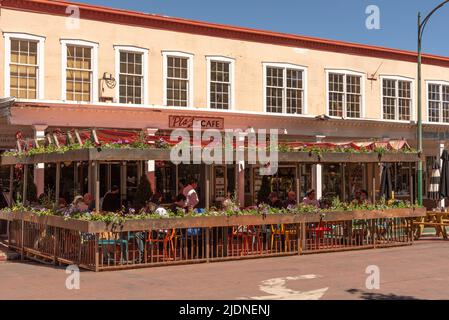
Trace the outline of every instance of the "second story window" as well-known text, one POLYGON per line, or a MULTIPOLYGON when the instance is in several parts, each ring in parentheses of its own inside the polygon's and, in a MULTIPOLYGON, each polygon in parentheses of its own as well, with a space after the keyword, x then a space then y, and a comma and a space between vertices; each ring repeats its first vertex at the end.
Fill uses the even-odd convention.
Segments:
POLYGON ((141 104, 143 91, 142 89, 143 81, 142 54, 133 52, 120 52, 120 64, 119 87, 119 103, 126 103, 141 104))
POLYGON ((98 101, 97 58, 97 50, 98 44, 91 42, 80 40, 61 40, 62 48, 63 73, 62 88, 62 100, 84 102, 94 102, 98 101))
POLYGON ((328 110, 329 116, 339 117, 358 118, 362 117, 362 76, 355 74, 349 74, 338 72, 328 72, 328 110))
POLYGON ((265 82, 266 80, 265 97, 266 111, 273 113, 300 114, 305 114, 305 68, 288 65, 278 64, 267 64, 265 67, 265 82))
POLYGON ((37 49, 37 41, 18 40, 14 39, 11 42, 11 53, 10 76, 10 95, 22 99, 37 99, 37 76, 38 72, 37 49))
POLYGON ((163 52, 164 58, 164 69, 165 105, 177 107, 185 107, 192 106, 193 99, 192 95, 193 95, 192 75, 193 71, 192 64, 193 56, 185 53, 163 52))
POLYGON ((43 62, 44 48, 44 42, 45 38, 26 34, 14 33, 4 33, 5 41, 5 68, 4 85, 5 97, 12 96, 21 99, 43 99, 44 87, 44 66, 43 62))
POLYGON ((233 91, 234 79, 234 60, 229 58, 215 57, 207 57, 208 69, 208 106, 213 109, 219 109, 228 110, 233 109, 233 103, 234 95, 233 91))
POLYGON ((428 122, 438 122, 449 123, 449 83, 432 83, 428 82, 428 122))
POLYGON ((393 78, 382 78, 382 107, 383 119, 390 120, 395 120, 408 121, 411 119, 412 99, 412 82, 409 80, 401 80, 393 78))
POLYGON ((75 101, 91 101, 92 71, 92 49, 89 47, 71 45, 67 45, 66 86, 66 100, 75 101))
POLYGON ((115 77, 117 81, 115 96, 116 96, 115 101, 127 104, 148 104, 148 75, 147 64, 149 52, 148 49, 132 46, 115 45, 115 77))

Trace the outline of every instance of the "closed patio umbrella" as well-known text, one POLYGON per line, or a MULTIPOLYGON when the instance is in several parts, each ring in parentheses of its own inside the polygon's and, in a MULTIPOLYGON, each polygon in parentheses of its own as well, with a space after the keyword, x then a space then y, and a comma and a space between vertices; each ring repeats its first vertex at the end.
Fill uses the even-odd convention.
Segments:
POLYGON ((434 200, 440 200, 439 188, 440 184, 440 166, 437 160, 433 164, 432 169, 429 187, 428 194, 428 198, 434 200))
POLYGON ((440 199, 443 199, 449 197, 449 153, 445 150, 444 150, 441 156, 442 162, 441 174, 439 187, 439 191, 440 199))
POLYGON ((391 168, 391 164, 389 163, 385 163, 384 165, 383 163, 383 168, 381 178, 381 184, 380 197, 384 196, 386 200, 390 200, 392 197, 392 185, 391 168))

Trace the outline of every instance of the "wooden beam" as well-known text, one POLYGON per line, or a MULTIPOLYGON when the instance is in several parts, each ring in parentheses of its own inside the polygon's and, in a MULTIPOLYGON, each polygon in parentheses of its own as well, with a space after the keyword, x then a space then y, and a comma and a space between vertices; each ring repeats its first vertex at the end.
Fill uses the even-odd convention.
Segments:
POLYGON ((9 192, 8 197, 9 203, 9 207, 12 207, 13 203, 14 187, 14 165, 11 165, 10 168, 9 192))
POLYGON ((58 161, 58 163, 56 163, 56 176, 55 195, 55 208, 56 210, 59 206, 60 188, 61 169, 61 165, 58 161))
POLYGON ((22 202, 25 206, 25 204, 27 200, 27 196, 28 172, 28 165, 25 164, 23 167, 23 180, 22 197, 22 202))
POLYGON ((96 212, 100 212, 100 190, 99 165, 99 161, 95 161, 94 164, 94 169, 95 175, 94 173, 95 179, 95 206, 96 212))

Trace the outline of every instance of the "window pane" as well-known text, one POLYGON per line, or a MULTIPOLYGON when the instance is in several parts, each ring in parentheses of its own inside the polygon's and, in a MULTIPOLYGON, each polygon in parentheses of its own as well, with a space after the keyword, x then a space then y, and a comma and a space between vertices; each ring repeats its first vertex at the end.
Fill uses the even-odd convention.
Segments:
POLYGON ((10 94, 13 96, 24 99, 36 99, 37 87, 37 75, 38 71, 37 50, 37 42, 35 41, 22 40, 12 39, 11 41, 10 72, 10 94))
POLYGON ((344 75, 340 74, 330 73, 329 75, 329 79, 328 83, 329 87, 329 116, 342 117, 343 115, 343 111, 344 89, 344 75))
POLYGON ((211 80, 210 87, 210 107, 216 109, 230 109, 230 82, 229 67, 230 63, 221 61, 211 61, 211 72, 210 76, 211 80))
POLYGON ((189 75, 188 70, 188 58, 182 57, 169 56, 167 59, 167 106, 188 106, 188 89, 189 83, 188 79, 189 75))
POLYGON ((67 48, 67 62, 66 83, 66 96, 67 100, 82 101, 91 101, 92 75, 92 62, 91 60, 92 48, 80 46, 68 45, 67 48))
POLYGON ((139 53, 129 52, 120 52, 120 66, 119 87, 119 103, 127 103, 140 104, 142 101, 142 88, 143 84, 142 59, 143 54, 139 53))
POLYGON ((392 120, 396 119, 396 81, 391 79, 383 79, 382 87, 383 99, 383 118, 388 120, 392 120))
POLYGON ((441 86, 436 84, 429 84, 428 87, 428 104, 429 102, 428 111, 429 115, 428 115, 430 123, 431 122, 440 122, 440 118, 441 96, 441 91, 440 93, 441 86))

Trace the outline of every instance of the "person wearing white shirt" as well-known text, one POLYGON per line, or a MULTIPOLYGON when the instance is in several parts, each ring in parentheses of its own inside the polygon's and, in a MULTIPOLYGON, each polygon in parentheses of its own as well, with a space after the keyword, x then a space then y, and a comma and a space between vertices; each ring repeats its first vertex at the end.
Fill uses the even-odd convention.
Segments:
POLYGON ((197 185, 197 181, 196 179, 192 179, 190 183, 184 188, 183 193, 187 200, 186 202, 186 206, 189 210, 193 210, 198 204, 199 202, 198 195, 196 191, 197 185))

